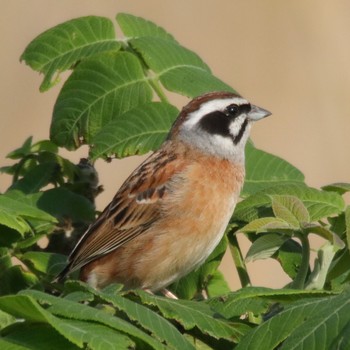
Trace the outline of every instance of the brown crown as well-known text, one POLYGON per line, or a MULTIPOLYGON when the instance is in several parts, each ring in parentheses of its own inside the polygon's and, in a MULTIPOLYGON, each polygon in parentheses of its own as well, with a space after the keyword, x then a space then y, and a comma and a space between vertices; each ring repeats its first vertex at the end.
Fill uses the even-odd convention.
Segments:
POLYGON ((187 118, 189 114, 199 109, 202 104, 209 101, 216 99, 221 99, 237 97, 242 97, 236 93, 224 91, 216 91, 214 92, 210 92, 197 97, 193 99, 186 105, 182 109, 179 115, 175 121, 169 133, 168 138, 170 139, 177 135, 180 125, 182 125, 187 118))

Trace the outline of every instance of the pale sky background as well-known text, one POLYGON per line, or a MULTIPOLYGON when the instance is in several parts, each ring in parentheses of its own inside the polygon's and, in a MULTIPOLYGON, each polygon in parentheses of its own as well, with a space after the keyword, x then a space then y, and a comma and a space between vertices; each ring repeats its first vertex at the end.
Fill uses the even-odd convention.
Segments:
MULTIPOLYGON (((211 1, 203 0, 179 1, 156 0, 140 1, 122 0, 116 1, 108 0, 1 0, 0 44, 1 48, 0 63, 1 76, 0 87, 0 166, 11 163, 5 159, 6 154, 23 143, 29 135, 33 135, 35 141, 47 138, 53 106, 59 90, 59 86, 43 94, 38 91, 42 78, 18 59, 29 42, 44 30, 69 19, 87 15, 101 15, 113 19, 118 12, 127 12, 153 21, 174 35, 180 43, 199 54, 217 76, 233 87, 252 102, 273 112, 272 116, 254 126, 252 137, 257 147, 283 157, 304 172, 308 185, 317 187, 334 182, 344 181, 350 182, 350 24, 350 2, 346 0, 296 0, 292 1, 230 0, 211 1)), ((141 157, 107 163, 100 161, 96 163, 105 192, 98 198, 97 206, 100 210, 107 204, 128 174, 142 161, 141 157)), ((269 261, 259 261, 249 265, 254 284, 280 288, 287 280, 277 263, 269 261)), ((238 288, 237 275, 227 256, 223 268, 233 288, 238 288)), ((84 149, 76 153, 62 153, 74 161, 87 154, 84 149)), ((9 177, 0 174, 0 190, 5 190, 9 184, 9 177)), ((184 98, 172 101, 180 108, 188 100, 184 98)), ((243 240, 245 251, 248 244, 243 240)))

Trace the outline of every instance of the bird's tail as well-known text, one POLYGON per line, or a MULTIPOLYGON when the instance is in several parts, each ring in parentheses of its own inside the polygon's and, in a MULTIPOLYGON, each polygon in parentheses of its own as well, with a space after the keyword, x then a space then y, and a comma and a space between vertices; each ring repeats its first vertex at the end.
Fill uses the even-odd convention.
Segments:
POLYGON ((70 272, 71 268, 71 264, 70 263, 65 266, 65 267, 52 281, 52 283, 62 283, 67 277, 67 276, 70 272))

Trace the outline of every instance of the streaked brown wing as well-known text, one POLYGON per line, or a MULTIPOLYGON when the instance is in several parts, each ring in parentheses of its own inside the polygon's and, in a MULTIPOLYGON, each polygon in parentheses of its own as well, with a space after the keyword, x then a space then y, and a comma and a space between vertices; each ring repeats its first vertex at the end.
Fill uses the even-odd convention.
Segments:
POLYGON ((131 174, 110 203, 96 221, 90 226, 69 257, 69 264, 66 269, 61 273, 64 275, 83 266, 99 257, 105 255, 123 245, 144 232, 151 227, 154 222, 159 218, 161 202, 166 198, 171 188, 172 178, 186 167, 186 163, 178 159, 173 152, 169 158, 169 152, 162 149, 152 155, 131 174))

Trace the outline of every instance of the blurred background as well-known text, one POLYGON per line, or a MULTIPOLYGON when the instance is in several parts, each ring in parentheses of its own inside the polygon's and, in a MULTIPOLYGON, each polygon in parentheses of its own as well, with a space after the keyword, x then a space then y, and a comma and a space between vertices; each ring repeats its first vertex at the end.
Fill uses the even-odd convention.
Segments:
MULTIPOLYGON (((1 49, 0 62, 0 167, 11 162, 5 159, 6 154, 21 145, 28 136, 32 135, 35 141, 47 138, 53 106, 61 85, 41 94, 38 89, 43 78, 19 61, 20 56, 29 42, 46 29, 72 18, 88 15, 106 16, 113 20, 117 12, 125 12, 146 18, 165 28, 183 45, 196 52, 211 68, 213 73, 230 85, 252 102, 273 112, 271 117, 255 125, 252 134, 252 139, 257 147, 284 158, 304 172, 308 185, 318 187, 333 182, 350 181, 350 20, 350 2, 346 0, 321 1, 317 0, 297 0, 286 2, 278 0, 263 1, 259 0, 230 0, 210 1, 206 0, 176 1, 152 0, 144 1, 114 0, 1 0, 0 45, 1 49)), ((97 207, 101 210, 110 200, 128 174, 142 161, 143 157, 134 157, 108 164, 98 160, 96 167, 105 190, 97 199, 97 207)), ((253 285, 281 287, 289 281, 277 263, 270 260, 249 263, 253 285)), ((240 287, 235 270, 228 255, 221 266, 233 289, 240 287)), ((61 152, 74 162, 87 154, 86 148, 74 153, 61 152)), ((10 177, 0 174, 0 192, 10 185, 10 177)), ((188 99, 176 98, 171 101, 180 108, 188 99)), ((248 245, 243 236, 239 238, 246 252, 248 245)))

